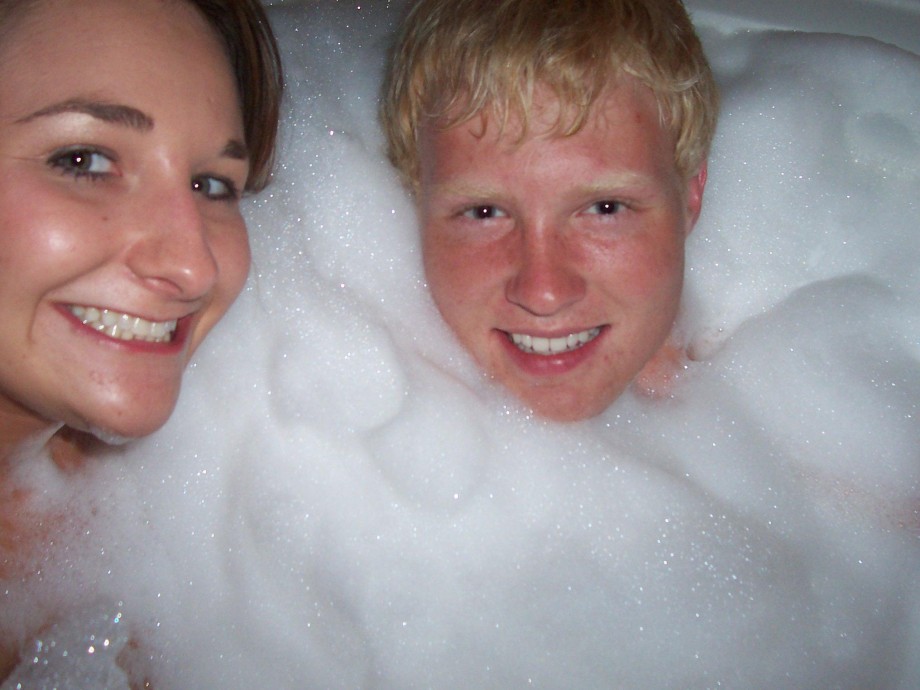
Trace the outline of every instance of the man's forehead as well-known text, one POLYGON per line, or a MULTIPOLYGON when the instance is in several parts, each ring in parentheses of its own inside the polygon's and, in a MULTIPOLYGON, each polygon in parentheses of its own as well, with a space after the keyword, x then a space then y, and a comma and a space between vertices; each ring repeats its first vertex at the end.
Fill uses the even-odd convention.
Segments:
POLYGON ((571 135, 586 127, 615 127, 623 117, 644 117, 648 126, 664 130, 656 97, 651 88, 625 73, 599 90, 590 103, 576 102, 545 82, 535 84, 529 97, 524 99, 515 98, 510 95, 502 101, 492 100, 471 114, 469 102, 459 101, 442 116, 423 121, 420 128, 420 139, 451 129, 462 129, 470 136, 504 145, 514 145, 531 138, 551 138, 571 135))

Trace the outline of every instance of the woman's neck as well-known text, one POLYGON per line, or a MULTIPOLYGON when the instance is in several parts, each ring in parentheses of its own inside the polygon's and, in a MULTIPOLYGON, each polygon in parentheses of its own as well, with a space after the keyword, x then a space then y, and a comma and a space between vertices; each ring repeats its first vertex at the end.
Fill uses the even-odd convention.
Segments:
POLYGON ((35 440, 39 442, 46 442, 61 425, 54 423, 23 410, 13 409, 0 405, 0 460, 7 460, 29 440, 35 440))
POLYGON ((82 468, 88 459, 100 456, 108 446, 93 435, 86 432, 75 430, 64 425, 48 440, 48 448, 51 458, 61 471, 67 473, 74 472, 82 468))
POLYGON ((6 409, 0 404, 0 464, 10 460, 21 451, 25 451, 32 446, 36 452, 43 447, 58 467, 65 472, 74 471, 82 467, 86 459, 105 448, 105 444, 89 433, 76 430, 58 423, 53 423, 24 411, 6 409))

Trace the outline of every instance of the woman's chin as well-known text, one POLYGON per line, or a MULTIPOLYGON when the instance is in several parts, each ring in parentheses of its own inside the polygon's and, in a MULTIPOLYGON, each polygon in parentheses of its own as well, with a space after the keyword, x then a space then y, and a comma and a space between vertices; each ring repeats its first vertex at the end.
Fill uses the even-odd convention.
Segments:
POLYGON ((174 403, 159 409, 145 409, 139 410, 137 415, 125 414, 123 409, 117 414, 100 414, 90 415, 67 422, 67 426, 91 436, 108 445, 123 445, 131 441, 150 435, 162 427, 168 420, 174 408, 174 403))
POLYGON ((134 435, 126 434, 100 427, 88 427, 85 431, 104 443, 108 445, 118 446, 123 445, 131 441, 153 432, 156 428, 148 432, 134 435))

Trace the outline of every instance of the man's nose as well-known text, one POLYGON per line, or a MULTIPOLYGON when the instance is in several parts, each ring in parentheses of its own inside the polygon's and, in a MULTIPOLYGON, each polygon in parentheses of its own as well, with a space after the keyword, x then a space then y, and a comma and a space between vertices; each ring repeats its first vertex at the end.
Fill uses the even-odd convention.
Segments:
POLYGON ((586 282, 577 265, 577 261, 566 239, 552 227, 524 226, 519 233, 515 249, 515 270, 506 283, 506 299, 536 316, 553 316, 585 297, 586 282))
POLYGON ((169 297, 186 300, 197 299, 207 294, 216 284, 219 270, 211 245, 208 224, 202 212, 200 195, 193 190, 190 182, 186 185, 176 184, 163 187, 158 194, 150 194, 135 209, 138 231, 127 255, 127 265, 148 287, 169 297))

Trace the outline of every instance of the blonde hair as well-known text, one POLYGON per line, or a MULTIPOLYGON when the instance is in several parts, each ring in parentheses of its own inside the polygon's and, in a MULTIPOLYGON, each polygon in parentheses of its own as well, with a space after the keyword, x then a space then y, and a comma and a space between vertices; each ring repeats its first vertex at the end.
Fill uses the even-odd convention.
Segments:
POLYGON ((525 132, 536 86, 548 86, 563 104, 556 126, 559 134, 572 135, 582 127, 600 93, 626 73, 650 88, 657 98, 663 123, 674 135, 676 168, 686 178, 696 173, 708 155, 718 116, 718 92, 699 40, 680 0, 419 0, 410 11, 394 46, 381 104, 381 118, 391 162, 414 189, 419 179, 418 132, 425 123, 447 128, 466 122, 479 114, 495 115, 502 126, 511 115, 521 118, 525 132))

